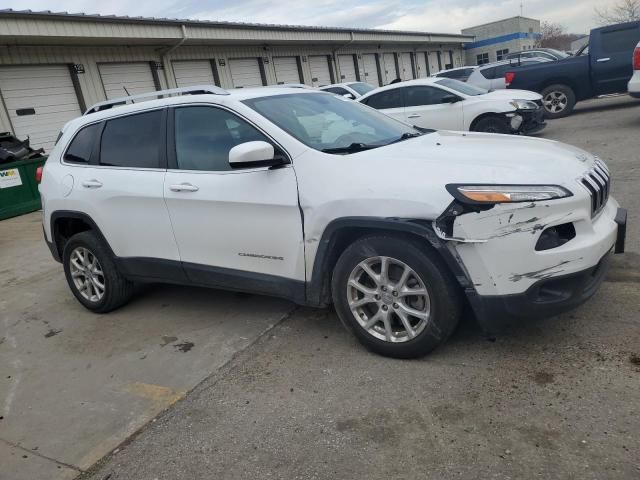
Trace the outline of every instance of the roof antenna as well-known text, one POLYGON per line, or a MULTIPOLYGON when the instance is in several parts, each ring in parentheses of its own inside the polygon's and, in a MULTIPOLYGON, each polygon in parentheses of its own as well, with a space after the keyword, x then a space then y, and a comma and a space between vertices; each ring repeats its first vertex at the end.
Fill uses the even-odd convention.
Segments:
MULTIPOLYGON (((126 87, 126 86, 123 85, 123 88, 125 92, 128 95, 126 96, 131 96, 126 87)), ((132 99, 131 102, 131 103, 135 103, 132 99)))
POLYGON ((523 3, 525 3, 521 0, 520 5, 520 16, 523 16, 523 3))

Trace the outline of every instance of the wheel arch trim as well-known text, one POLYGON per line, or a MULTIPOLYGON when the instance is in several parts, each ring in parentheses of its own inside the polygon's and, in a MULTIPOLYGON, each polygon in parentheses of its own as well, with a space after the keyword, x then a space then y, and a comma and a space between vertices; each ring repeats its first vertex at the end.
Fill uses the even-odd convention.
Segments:
POLYGON ((104 235, 94 220, 87 214, 83 212, 71 210, 59 210, 52 212, 50 218, 50 223, 52 242, 51 241, 52 255, 54 252, 58 255, 53 257, 58 261, 61 261, 63 252, 61 250, 58 241, 56 226, 57 221, 65 218, 80 220, 89 225, 90 229, 97 234, 111 255, 115 258, 115 255, 104 235))

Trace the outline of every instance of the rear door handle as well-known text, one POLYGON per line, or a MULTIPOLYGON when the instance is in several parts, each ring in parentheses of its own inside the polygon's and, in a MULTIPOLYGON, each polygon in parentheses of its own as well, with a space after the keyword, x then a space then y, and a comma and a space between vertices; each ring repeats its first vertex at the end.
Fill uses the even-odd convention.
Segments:
POLYGON ((95 189, 99 188, 103 186, 102 182, 99 181, 95 179, 91 179, 93 180, 84 181, 82 182, 82 186, 86 188, 93 189, 95 189))
POLYGON ((411 119, 416 118, 421 118, 421 115, 417 114, 411 114, 413 115, 409 115, 407 118, 411 119))
POLYGON ((176 192, 195 192, 199 190, 199 188, 189 183, 182 183, 180 184, 171 185, 169 190, 176 192))
POLYGON ((599 63, 602 63, 610 61, 612 59, 609 57, 604 57, 606 58, 601 58, 597 59, 598 64, 599 63))

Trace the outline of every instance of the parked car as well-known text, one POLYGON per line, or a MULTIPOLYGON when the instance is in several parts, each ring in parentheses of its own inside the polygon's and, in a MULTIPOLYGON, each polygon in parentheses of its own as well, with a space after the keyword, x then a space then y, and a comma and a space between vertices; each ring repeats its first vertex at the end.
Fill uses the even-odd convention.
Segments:
POLYGON ((295 88, 247 88, 230 93, 217 87, 198 86, 111 100, 93 106, 85 115, 66 124, 45 166, 41 186, 44 236, 54 258, 62 262, 69 288, 80 303, 93 312, 106 313, 129 301, 135 282, 165 282, 245 291, 287 298, 300 304, 321 307, 333 303, 342 321, 364 345, 376 352, 395 357, 420 357, 445 341, 455 328, 467 301, 485 329, 494 329, 507 319, 549 315, 585 302, 603 281, 611 249, 623 250, 625 213, 610 195, 610 174, 604 162, 585 151, 553 141, 480 134, 421 131, 356 102, 321 92, 295 88), (338 125, 333 134, 311 135, 303 126, 311 118, 327 126, 338 125))
POLYGON ((628 92, 631 96, 636 98, 640 98, 640 41, 636 47, 634 51, 632 63, 633 65, 633 74, 628 84, 628 92))
POLYGON ((633 73, 633 68, 629 61, 640 38, 640 21, 636 21, 593 29, 590 34, 589 45, 582 50, 581 54, 558 61, 525 67, 505 73, 505 78, 508 88, 532 90, 542 94, 546 117, 551 118, 560 118, 571 114, 575 106, 576 102, 605 94, 626 93, 629 81, 633 73))
POLYGON ((461 81, 465 82, 473 72, 475 70, 479 67, 477 66, 467 66, 463 67, 458 67, 446 70, 443 70, 432 76, 437 77, 441 77, 450 78, 461 81))
POLYGON ((522 66, 532 65, 552 61, 544 58, 531 58, 519 60, 505 60, 482 65, 474 69, 467 80, 467 83, 489 90, 506 89, 505 75, 507 71, 511 71, 522 66))
POLYGON ((377 88, 365 82, 346 82, 344 83, 332 84, 327 86, 319 87, 319 90, 330 92, 350 99, 356 99, 369 92, 377 88))
POLYGON ((423 79, 407 81, 379 88, 362 97, 358 101, 397 119, 422 128, 495 133, 519 133, 530 134, 542 130, 545 126, 541 104, 541 96, 537 93, 522 91, 517 92, 502 90, 491 92, 460 81, 447 78, 428 78, 423 79))
POLYGON ((560 60, 572 56, 567 53, 556 49, 548 48, 535 48, 537 49, 525 50, 518 52, 514 52, 507 55, 506 59, 514 59, 535 58, 533 57, 541 58, 545 58, 549 60, 560 60))

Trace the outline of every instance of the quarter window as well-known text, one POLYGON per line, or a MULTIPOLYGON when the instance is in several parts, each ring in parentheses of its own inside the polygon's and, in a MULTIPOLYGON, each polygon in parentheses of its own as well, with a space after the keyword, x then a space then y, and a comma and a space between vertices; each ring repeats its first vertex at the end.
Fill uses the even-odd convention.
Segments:
POLYGON ((366 104, 371 107, 377 109, 383 109, 400 108, 403 106, 401 93, 401 89, 394 88, 394 89, 389 90, 372 96, 366 100, 366 104))
POLYGON ((254 127, 235 115, 223 109, 203 106, 194 107, 183 107, 175 109, 175 148, 177 167, 184 170, 217 171, 227 171, 232 169, 229 163, 229 151, 234 147, 245 142, 256 141, 272 142, 254 127))
POLYGON ((73 139, 64 156, 64 161, 71 163, 88 164, 90 161, 92 153, 96 143, 96 138, 100 131, 101 125, 99 124, 95 124, 86 127, 80 130, 73 139))
POLYGON ((159 110, 131 115, 107 121, 101 138, 100 159, 100 165, 136 168, 160 168, 160 161, 164 139, 162 124, 163 111, 159 110))

